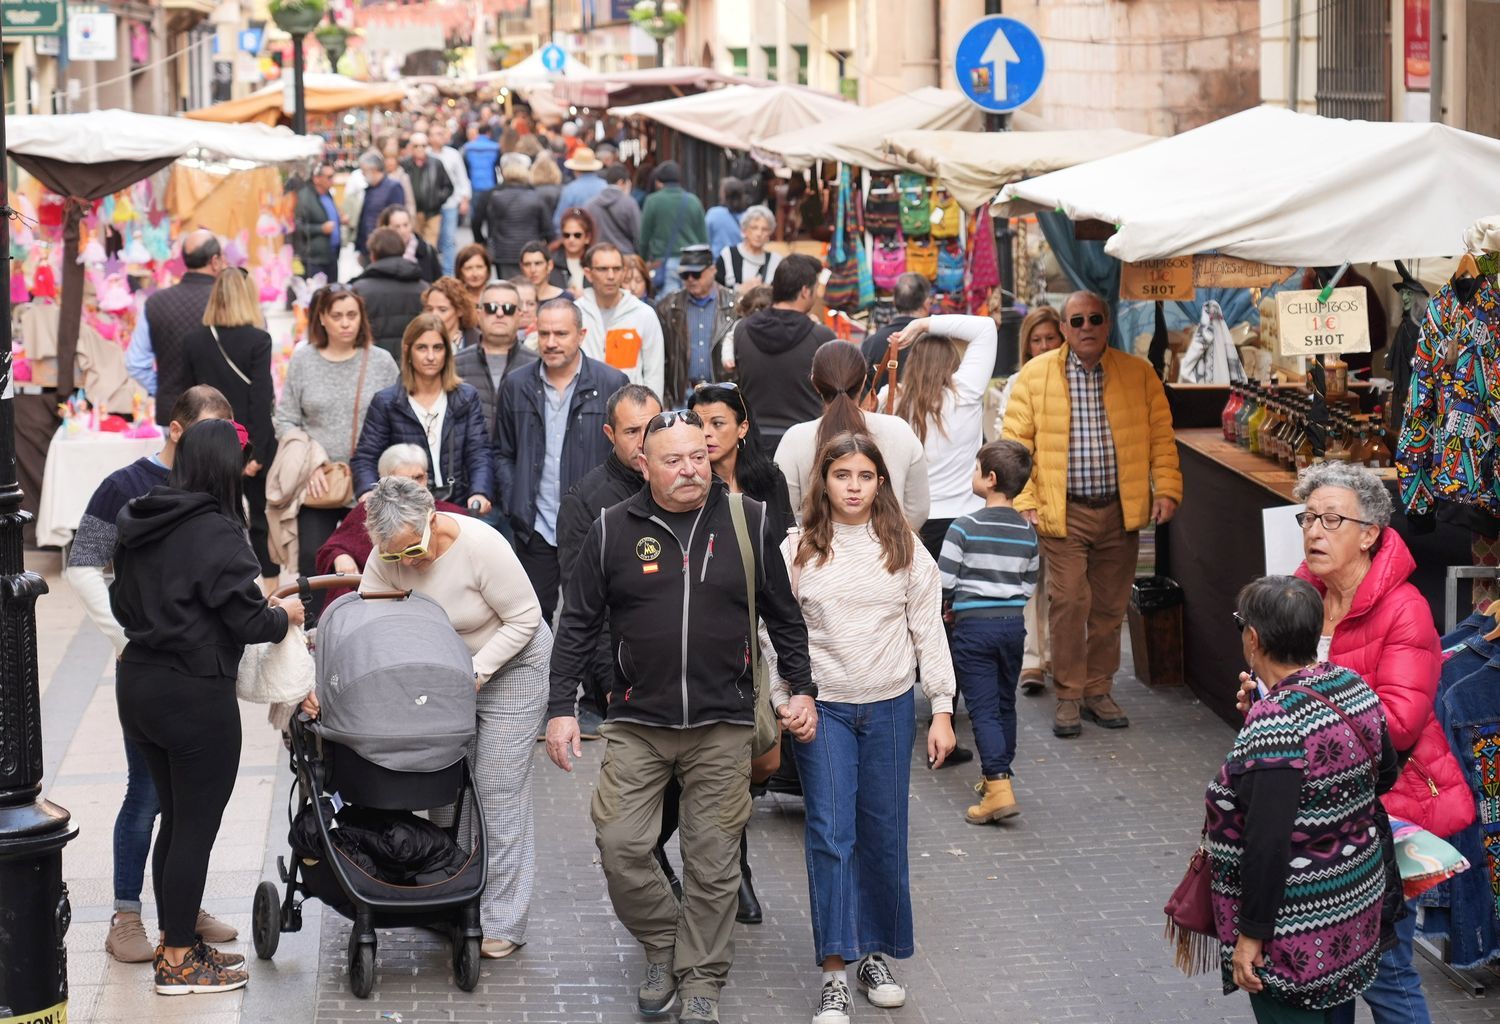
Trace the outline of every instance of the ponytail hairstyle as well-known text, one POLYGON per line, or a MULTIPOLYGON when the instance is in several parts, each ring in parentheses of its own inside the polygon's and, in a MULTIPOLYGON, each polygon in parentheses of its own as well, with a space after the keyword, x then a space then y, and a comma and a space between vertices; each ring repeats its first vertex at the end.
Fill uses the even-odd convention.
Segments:
POLYGON ((895 414, 909 423, 920 441, 925 445, 930 425, 935 426, 942 437, 947 438, 946 426, 942 418, 943 398, 948 391, 956 392, 954 377, 962 359, 957 342, 949 338, 929 335, 915 345, 908 359, 899 383, 895 414))
POLYGON ((816 438, 816 447, 821 451, 829 441, 838 435, 848 433, 864 433, 866 429, 864 415, 859 404, 865 390, 868 366, 859 347, 836 339, 824 343, 815 352, 811 369, 812 385, 825 405, 816 438))
MULTIPOLYGON (((863 455, 873 463, 879 482, 872 505, 870 525, 883 551, 886 570, 892 574, 904 571, 911 566, 914 554, 913 532, 892 489, 886 464, 875 440, 865 432, 844 432, 836 435, 820 448, 813 477, 803 505, 803 526, 793 563, 803 565, 815 558, 815 564, 821 566, 832 556, 833 520, 827 485, 827 476, 833 464, 840 459, 853 454, 863 455)), ((843 341, 837 343, 853 348, 843 341)))

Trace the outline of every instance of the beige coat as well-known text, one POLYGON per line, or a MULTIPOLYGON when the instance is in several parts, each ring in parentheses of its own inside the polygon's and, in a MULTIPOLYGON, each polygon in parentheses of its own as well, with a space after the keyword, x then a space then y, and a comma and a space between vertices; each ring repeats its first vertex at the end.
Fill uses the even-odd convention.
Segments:
POLYGON ((268 471, 266 483, 269 555, 280 565, 294 567, 298 564, 299 542, 297 518, 303 503, 307 482, 314 469, 329 461, 322 446, 301 429, 293 428, 279 437, 277 456, 268 471))

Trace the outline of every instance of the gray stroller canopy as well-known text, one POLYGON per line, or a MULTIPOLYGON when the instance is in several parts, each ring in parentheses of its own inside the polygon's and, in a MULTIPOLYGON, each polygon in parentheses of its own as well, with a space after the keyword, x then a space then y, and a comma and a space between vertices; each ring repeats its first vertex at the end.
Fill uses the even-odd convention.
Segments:
POLYGON ((316 640, 316 668, 321 734, 375 764, 394 771, 429 772, 447 768, 463 758, 476 730, 476 694, 471 656, 438 602, 415 592, 407 598, 366 600, 351 592, 331 603, 320 618, 316 640))

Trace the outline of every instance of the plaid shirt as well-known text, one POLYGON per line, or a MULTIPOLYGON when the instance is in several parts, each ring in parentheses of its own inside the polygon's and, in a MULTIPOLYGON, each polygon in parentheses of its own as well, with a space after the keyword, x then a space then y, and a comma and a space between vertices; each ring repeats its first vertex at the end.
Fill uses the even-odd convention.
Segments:
POLYGON ((1107 418, 1103 400, 1104 370, 1102 362, 1089 371, 1071 350, 1064 363, 1071 407, 1067 477, 1067 493, 1090 497, 1107 497, 1118 493, 1117 459, 1111 430, 1107 418))

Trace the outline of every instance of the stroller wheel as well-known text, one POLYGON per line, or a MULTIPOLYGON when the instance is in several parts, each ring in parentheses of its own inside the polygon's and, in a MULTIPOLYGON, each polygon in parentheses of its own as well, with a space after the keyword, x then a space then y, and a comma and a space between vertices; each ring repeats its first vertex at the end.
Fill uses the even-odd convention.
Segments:
POLYGON ((278 947, 281 930, 280 911, 280 895, 277 885, 270 881, 264 881, 257 887, 253 901, 252 918, 252 936, 255 953, 260 960, 269 960, 273 958, 278 947))
POLYGON ((358 931, 351 931, 349 953, 350 990, 353 995, 361 999, 368 998, 373 988, 374 980, 376 947, 373 938, 367 942, 361 942, 358 931))
POLYGON ((455 941, 453 952, 453 966, 456 985, 463 991, 469 992, 474 990, 479 980, 481 963, 481 939, 474 937, 455 941))

